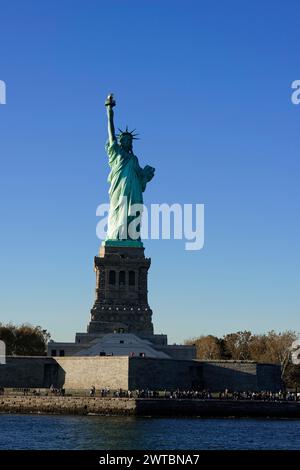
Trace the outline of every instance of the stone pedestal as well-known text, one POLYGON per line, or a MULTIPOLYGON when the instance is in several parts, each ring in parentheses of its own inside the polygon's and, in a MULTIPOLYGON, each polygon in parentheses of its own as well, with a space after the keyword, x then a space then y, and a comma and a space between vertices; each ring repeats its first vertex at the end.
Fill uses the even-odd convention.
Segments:
POLYGON ((147 282, 148 272, 151 262, 150 258, 145 258, 143 247, 121 246, 105 246, 100 247, 99 256, 95 257, 96 287, 96 296, 94 305, 91 311, 91 320, 88 326, 88 333, 106 334, 115 332, 134 333, 142 336, 153 335, 152 312, 148 303, 148 295, 147 282))

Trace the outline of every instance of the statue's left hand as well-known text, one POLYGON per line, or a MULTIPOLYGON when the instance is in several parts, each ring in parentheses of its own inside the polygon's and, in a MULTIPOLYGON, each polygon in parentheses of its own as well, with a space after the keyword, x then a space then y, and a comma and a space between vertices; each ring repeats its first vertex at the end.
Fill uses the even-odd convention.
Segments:
POLYGON ((144 170, 144 174, 146 178, 147 181, 150 181, 154 176, 155 172, 155 168, 152 167, 148 165, 146 166, 145 166, 144 170))

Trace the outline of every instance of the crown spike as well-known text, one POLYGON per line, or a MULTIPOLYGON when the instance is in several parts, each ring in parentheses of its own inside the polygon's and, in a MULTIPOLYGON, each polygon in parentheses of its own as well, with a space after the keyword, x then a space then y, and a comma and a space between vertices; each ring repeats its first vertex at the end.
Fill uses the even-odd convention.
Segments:
POLYGON ((119 128, 118 127, 119 132, 120 133, 116 136, 120 138, 122 135, 126 134, 131 136, 133 140, 139 140, 136 136, 140 135, 134 131, 137 129, 134 129, 131 131, 128 130, 128 125, 126 125, 126 129, 124 131, 119 128))

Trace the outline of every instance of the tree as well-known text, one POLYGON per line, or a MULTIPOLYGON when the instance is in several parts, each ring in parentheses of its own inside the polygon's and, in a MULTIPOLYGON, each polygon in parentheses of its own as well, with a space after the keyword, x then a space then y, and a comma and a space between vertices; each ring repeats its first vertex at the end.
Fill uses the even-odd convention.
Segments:
POLYGON ((290 353, 290 349, 293 342, 297 337, 297 335, 295 331, 288 330, 281 333, 276 333, 273 329, 266 334, 258 335, 253 336, 250 346, 251 358, 258 362, 279 363, 283 365, 288 358, 290 353))
POLYGON ((291 363, 288 363, 285 369, 284 368, 283 379, 286 387, 291 388, 299 388, 300 386, 300 365, 295 365, 291 363))
POLYGON ((295 331, 289 330, 278 334, 274 331, 270 331, 267 335, 266 340, 267 344, 267 348, 269 352, 270 357, 269 362, 275 362, 283 364, 283 363, 289 355, 292 344, 296 339, 297 335, 295 331))
POLYGON ((11 324, 4 325, 0 324, 0 339, 6 343, 6 355, 14 355, 33 356, 31 355, 41 356, 46 355, 47 345, 50 338, 50 334, 39 326, 34 326, 27 324, 23 324, 19 326, 15 326, 11 324))
POLYGON ((251 359, 257 362, 268 362, 268 348, 265 334, 262 334, 258 335, 253 335, 252 338, 251 342, 249 346, 251 359))
POLYGON ((238 331, 240 332, 232 333, 228 334, 223 337, 225 352, 226 356, 230 359, 239 360, 248 360, 252 359, 250 352, 250 343, 252 340, 252 333, 249 331, 238 331))
POLYGON ((188 340, 184 343, 190 345, 194 344, 196 347, 196 355, 197 359, 208 360, 221 359, 223 355, 222 340, 212 335, 202 336, 188 340))
POLYGON ((1 340, 5 343, 6 349, 6 354, 9 355, 13 355, 15 350, 15 338, 16 340, 15 333, 15 326, 11 324, 4 325, 0 323, 0 340, 1 340))
MULTIPOLYGON (((240 331, 224 335, 222 339, 212 335, 197 337, 186 341, 185 344, 195 344, 197 351, 197 359, 222 359, 245 360, 252 360, 258 362, 274 363, 281 364, 283 373, 285 375, 285 368, 289 361, 291 345, 298 335, 295 331, 289 330, 278 333, 272 330, 264 334, 253 334, 249 331, 240 331)), ((295 369, 294 374, 298 373, 298 369, 295 369)))

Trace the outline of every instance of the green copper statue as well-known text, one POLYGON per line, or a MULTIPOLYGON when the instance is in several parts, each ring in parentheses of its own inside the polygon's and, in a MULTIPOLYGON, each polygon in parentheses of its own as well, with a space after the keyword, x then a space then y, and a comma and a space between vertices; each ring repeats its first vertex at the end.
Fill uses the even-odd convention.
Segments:
POLYGON ((155 169, 148 165, 143 168, 140 167, 138 159, 133 152, 133 141, 136 137, 133 131, 128 131, 128 128, 116 136, 114 122, 114 113, 113 108, 116 104, 112 94, 108 96, 105 105, 107 109, 108 123, 108 141, 105 148, 109 158, 109 163, 111 170, 108 179, 110 186, 109 192, 110 200, 110 206, 108 220, 108 227, 105 245, 117 245, 142 246, 140 239, 140 223, 137 225, 137 229, 134 236, 131 235, 130 224, 139 216, 140 221, 142 208, 139 212, 136 211, 137 205, 143 205, 143 194, 147 184, 154 176, 155 169))

